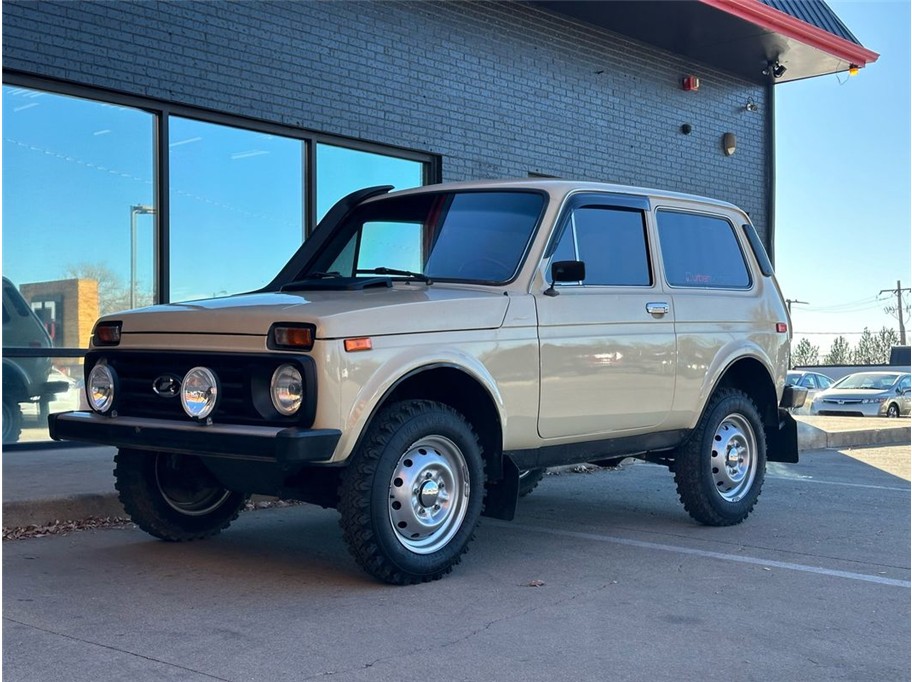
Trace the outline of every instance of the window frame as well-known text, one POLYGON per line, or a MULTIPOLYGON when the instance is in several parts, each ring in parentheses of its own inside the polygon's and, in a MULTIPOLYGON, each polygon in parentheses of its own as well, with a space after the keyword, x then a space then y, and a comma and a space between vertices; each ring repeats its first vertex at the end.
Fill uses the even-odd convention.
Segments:
MULTIPOLYGON (((657 285, 657 280, 655 263, 656 255, 653 249, 653 240, 649 226, 650 202, 647 196, 631 194, 621 194, 584 190, 568 195, 561 209, 553 231, 546 245, 542 259, 546 266, 544 275, 546 283, 555 287, 580 288, 603 288, 645 290, 654 289, 657 285), (639 212, 642 218, 646 262, 650 284, 588 284, 584 281, 576 282, 553 282, 551 278, 551 264, 564 233, 571 228, 573 211, 583 208, 590 208, 639 212)), ((574 254, 579 257, 578 235, 574 233, 574 254)))
POLYGON ((754 272, 746 255, 744 245, 733 221, 726 215, 709 211, 692 210, 673 206, 656 206, 653 212, 654 216, 656 237, 658 248, 658 256, 661 260, 663 280, 666 287, 681 291, 723 291, 742 292, 753 291, 756 281, 754 272), (748 280, 746 286, 725 286, 673 284, 669 281, 668 270, 664 256, 660 220, 660 213, 671 213, 708 218, 723 221, 728 225, 741 258, 748 280))

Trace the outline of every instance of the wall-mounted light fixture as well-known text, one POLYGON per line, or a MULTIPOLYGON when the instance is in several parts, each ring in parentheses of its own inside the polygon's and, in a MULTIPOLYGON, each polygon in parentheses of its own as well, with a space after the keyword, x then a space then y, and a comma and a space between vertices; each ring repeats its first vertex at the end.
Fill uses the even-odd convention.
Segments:
POLYGON ((736 150, 736 138, 734 133, 730 132, 725 132, 722 137, 722 145, 723 151, 726 156, 732 156, 736 150))
POLYGON ((787 67, 777 60, 775 61, 768 62, 767 66, 762 72, 762 74, 768 76, 771 72, 775 79, 781 78, 787 70, 787 67))
POLYGON ((747 104, 745 106, 745 110, 749 112, 754 112, 758 111, 758 105, 752 100, 748 100, 747 104))
POLYGON ((698 77, 691 75, 689 75, 682 78, 682 86, 683 90, 688 91, 695 91, 699 90, 700 85, 700 81, 698 77))

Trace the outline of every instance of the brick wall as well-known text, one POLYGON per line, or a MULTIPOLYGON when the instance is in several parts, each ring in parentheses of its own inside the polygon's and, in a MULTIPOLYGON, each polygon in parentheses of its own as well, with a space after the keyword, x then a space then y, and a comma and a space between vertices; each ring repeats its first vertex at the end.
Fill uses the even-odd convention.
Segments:
POLYGON ((764 88, 533 6, 510 2, 308 2, 304 1, 112 2, 5 0, 3 7, 3 59, 5 68, 381 143, 435 153, 442 157, 444 180, 526 176, 531 173, 654 186, 709 195, 734 202, 749 212, 762 234, 766 229, 764 88), (728 130, 738 135, 738 152, 731 158, 721 154, 721 135, 728 130), (679 79, 690 72, 702 79, 699 92, 682 92, 679 79), (757 113, 744 110, 748 99, 759 105, 757 113), (690 136, 679 132, 683 122, 694 126, 690 136))

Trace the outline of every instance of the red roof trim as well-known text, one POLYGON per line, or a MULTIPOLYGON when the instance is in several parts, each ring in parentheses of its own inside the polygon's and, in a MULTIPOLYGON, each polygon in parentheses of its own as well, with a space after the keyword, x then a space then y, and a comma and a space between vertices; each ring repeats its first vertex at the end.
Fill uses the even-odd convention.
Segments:
POLYGON ((771 7, 757 0, 699 0, 705 4, 758 26, 799 41, 859 67, 878 60, 878 54, 857 44, 842 38, 771 7))

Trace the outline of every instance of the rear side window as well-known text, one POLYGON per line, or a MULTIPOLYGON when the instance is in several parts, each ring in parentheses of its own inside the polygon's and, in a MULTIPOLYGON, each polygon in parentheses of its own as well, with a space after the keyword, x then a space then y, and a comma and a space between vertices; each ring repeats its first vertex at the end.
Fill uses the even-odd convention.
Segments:
POLYGON ((661 250, 668 285, 679 287, 710 288, 749 288, 751 284, 750 276, 732 224, 725 219, 713 216, 662 210, 657 212, 657 220, 661 250))

